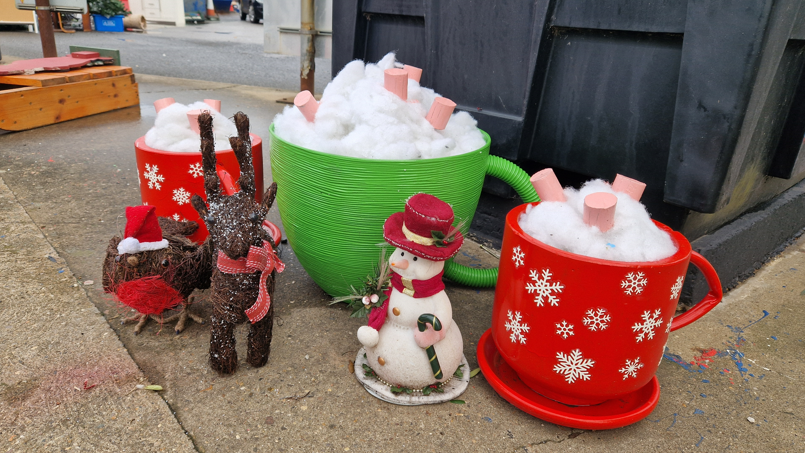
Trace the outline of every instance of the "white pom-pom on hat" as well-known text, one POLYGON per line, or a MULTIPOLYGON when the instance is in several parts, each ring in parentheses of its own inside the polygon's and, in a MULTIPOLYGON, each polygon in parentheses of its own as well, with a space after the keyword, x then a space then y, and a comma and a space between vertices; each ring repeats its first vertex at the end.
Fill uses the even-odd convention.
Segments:
POLYGON ((157 219, 154 206, 137 206, 135 207, 127 207, 126 212, 127 222, 125 230, 125 237, 118 245, 118 250, 119 254, 132 254, 146 251, 157 250, 167 248, 169 244, 167 240, 162 237, 162 232, 157 219))

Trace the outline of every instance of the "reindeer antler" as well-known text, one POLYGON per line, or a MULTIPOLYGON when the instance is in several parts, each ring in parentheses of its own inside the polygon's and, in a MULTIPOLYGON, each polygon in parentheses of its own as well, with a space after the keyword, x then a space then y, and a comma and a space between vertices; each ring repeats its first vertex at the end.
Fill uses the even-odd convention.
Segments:
POLYGON ((202 111, 198 118, 201 141, 202 167, 204 172, 205 187, 208 203, 219 197, 221 193, 220 183, 216 169, 216 160, 213 130, 212 125, 213 119, 210 113, 206 111, 202 111))
POLYGON ((238 182, 241 190, 250 197, 254 197, 255 193, 254 170, 252 162, 251 140, 249 133, 249 118, 242 112, 237 112, 234 116, 236 127, 238 131, 238 138, 230 137, 230 143, 238 161, 240 169, 240 176, 238 182))

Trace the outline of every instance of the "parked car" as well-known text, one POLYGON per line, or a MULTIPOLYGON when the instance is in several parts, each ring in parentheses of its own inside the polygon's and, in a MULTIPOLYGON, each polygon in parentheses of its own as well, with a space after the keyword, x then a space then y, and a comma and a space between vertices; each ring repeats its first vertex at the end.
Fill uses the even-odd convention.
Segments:
POLYGON ((263 5, 262 0, 239 0, 240 5, 240 16, 241 20, 248 20, 252 23, 258 24, 263 18, 263 5))

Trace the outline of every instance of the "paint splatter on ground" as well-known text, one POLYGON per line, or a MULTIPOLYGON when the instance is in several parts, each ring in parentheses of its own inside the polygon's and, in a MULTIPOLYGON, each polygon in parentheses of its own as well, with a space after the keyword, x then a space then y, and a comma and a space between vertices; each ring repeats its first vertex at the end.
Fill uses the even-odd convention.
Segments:
MULTIPOLYGON (((744 362, 744 354, 738 350, 747 342, 743 334, 748 328, 765 319, 771 314, 767 311, 763 310, 763 315, 759 318, 742 327, 738 327, 727 325, 726 327, 732 331, 735 335, 734 339, 728 340, 726 349, 720 350, 713 348, 702 351, 689 362, 683 360, 680 356, 666 352, 663 357, 679 365, 684 369, 690 372, 697 372, 701 373, 708 369, 715 359, 719 357, 728 357, 735 363, 737 370, 745 381, 749 379, 745 376, 754 377, 761 379, 764 375, 756 376, 748 371, 752 365, 744 362)), ((730 373, 730 370, 725 368, 720 374, 730 373)), ((729 377, 730 383, 734 385, 733 377, 729 377)))

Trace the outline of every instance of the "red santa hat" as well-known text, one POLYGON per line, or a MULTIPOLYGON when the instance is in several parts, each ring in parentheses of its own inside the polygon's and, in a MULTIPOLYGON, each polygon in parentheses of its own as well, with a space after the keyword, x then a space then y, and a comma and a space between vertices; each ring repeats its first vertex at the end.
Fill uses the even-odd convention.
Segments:
POLYGON ((126 215, 127 221, 125 229, 125 237, 117 246, 119 254, 133 254, 145 251, 156 250, 167 248, 169 244, 167 240, 163 239, 162 232, 155 214, 155 206, 143 206, 126 207, 126 215))

